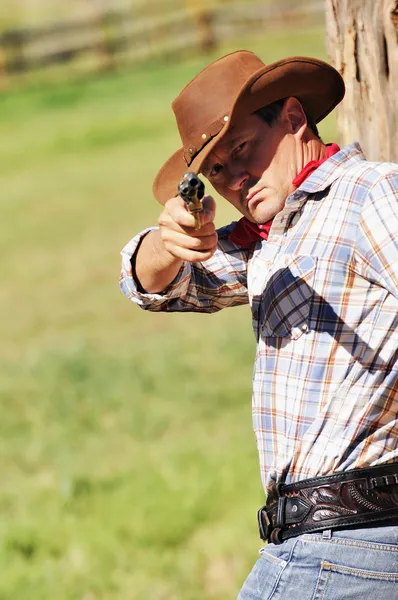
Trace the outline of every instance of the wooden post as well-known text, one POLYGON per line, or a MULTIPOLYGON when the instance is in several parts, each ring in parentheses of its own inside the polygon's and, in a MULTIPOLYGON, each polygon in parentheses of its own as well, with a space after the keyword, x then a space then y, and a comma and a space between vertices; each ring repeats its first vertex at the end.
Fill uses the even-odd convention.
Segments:
POLYGON ((398 162, 398 0, 325 0, 326 12, 327 45, 330 60, 343 76, 346 87, 346 96, 337 111, 337 119, 340 136, 340 142, 344 144, 358 140, 369 160, 398 162))
POLYGON ((215 48, 217 42, 213 25, 213 10, 211 0, 186 0, 187 9, 192 15, 196 25, 198 45, 199 49, 204 52, 209 52, 215 48))
POLYGON ((3 33, 2 38, 3 52, 3 56, 5 60, 5 69, 10 73, 17 73, 24 72, 29 67, 29 62, 25 54, 25 30, 9 30, 3 33))
POLYGON ((102 58, 101 67, 104 70, 110 70, 116 67, 116 53, 115 40, 117 40, 115 21, 114 16, 112 12, 104 12, 100 17, 100 21, 99 25, 101 30, 101 36, 102 40, 101 45, 102 58))
POLYGON ((211 51, 215 48, 216 44, 216 40, 215 33, 213 27, 213 15, 211 10, 209 9, 198 12, 196 15, 196 21, 198 36, 198 41, 200 50, 206 53, 211 51))
POLYGON ((90 4, 94 25, 97 29, 99 35, 98 38, 98 42, 96 45, 97 54, 99 59, 99 69, 105 71, 110 70, 115 66, 113 54, 110 50, 109 39, 108 40, 109 32, 108 22, 109 8, 108 0, 91 0, 90 4))
POLYGON ((2 91, 7 88, 8 82, 8 76, 5 50, 1 40, 0 51, 0 91, 2 91))

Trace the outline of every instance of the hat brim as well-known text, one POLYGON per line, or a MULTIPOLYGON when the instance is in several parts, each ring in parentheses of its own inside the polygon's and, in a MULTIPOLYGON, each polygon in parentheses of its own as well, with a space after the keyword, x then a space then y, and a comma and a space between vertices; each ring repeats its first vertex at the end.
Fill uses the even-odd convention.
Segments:
POLYGON ((212 138, 194 158, 189 167, 185 161, 183 147, 176 151, 166 162, 158 172, 153 185, 153 192, 157 201, 163 205, 171 198, 177 195, 177 187, 185 171, 189 170, 198 173, 204 161, 217 143, 221 140, 236 122, 240 116, 250 114, 267 105, 286 97, 296 97, 303 105, 308 114, 318 123, 330 113, 344 97, 345 89, 342 77, 331 65, 315 58, 303 57, 291 57, 268 65, 253 74, 241 88, 233 102, 231 113, 229 119, 219 133, 212 138))

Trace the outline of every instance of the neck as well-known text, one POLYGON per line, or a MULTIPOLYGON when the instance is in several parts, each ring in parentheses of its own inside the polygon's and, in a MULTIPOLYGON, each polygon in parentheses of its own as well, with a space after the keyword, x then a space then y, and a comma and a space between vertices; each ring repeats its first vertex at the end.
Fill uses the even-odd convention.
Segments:
POLYGON ((317 138, 310 138, 310 139, 302 141, 298 149, 296 157, 296 175, 311 161, 315 160, 316 161, 320 160, 324 158, 326 154, 326 145, 322 141, 317 138))

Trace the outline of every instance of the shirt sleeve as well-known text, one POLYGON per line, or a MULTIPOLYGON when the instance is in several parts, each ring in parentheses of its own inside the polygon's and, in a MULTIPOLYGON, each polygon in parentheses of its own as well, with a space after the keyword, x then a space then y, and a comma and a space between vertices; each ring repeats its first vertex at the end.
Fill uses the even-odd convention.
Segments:
POLYGON ((359 225, 356 247, 356 256, 362 264, 366 276, 386 289, 398 299, 398 170, 394 168, 379 178, 370 191, 367 199, 362 209, 359 225))
POLYGON ((236 223, 218 229, 218 246, 216 251, 210 259, 199 263, 184 263, 176 277, 162 293, 150 294, 140 292, 138 283, 134 278, 132 266, 132 259, 144 236, 155 228, 149 228, 143 231, 128 242, 121 252, 122 260, 122 268, 120 278, 120 287, 123 294, 130 300, 144 309, 156 312, 163 311, 176 312, 204 312, 211 313, 230 306, 236 306, 248 303, 247 280, 247 265, 251 252, 229 241, 228 236, 236 223))

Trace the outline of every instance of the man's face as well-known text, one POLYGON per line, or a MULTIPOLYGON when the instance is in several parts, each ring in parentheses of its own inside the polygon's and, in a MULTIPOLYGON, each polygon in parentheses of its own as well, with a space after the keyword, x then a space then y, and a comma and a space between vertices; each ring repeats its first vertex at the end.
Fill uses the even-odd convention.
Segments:
POLYGON ((239 121, 215 147, 206 160, 201 170, 217 191, 251 221, 259 224, 264 223, 281 211, 288 195, 295 189, 291 181, 295 176, 295 137, 292 133, 288 118, 285 117, 283 108, 281 114, 271 127, 257 115, 249 115, 239 121))

